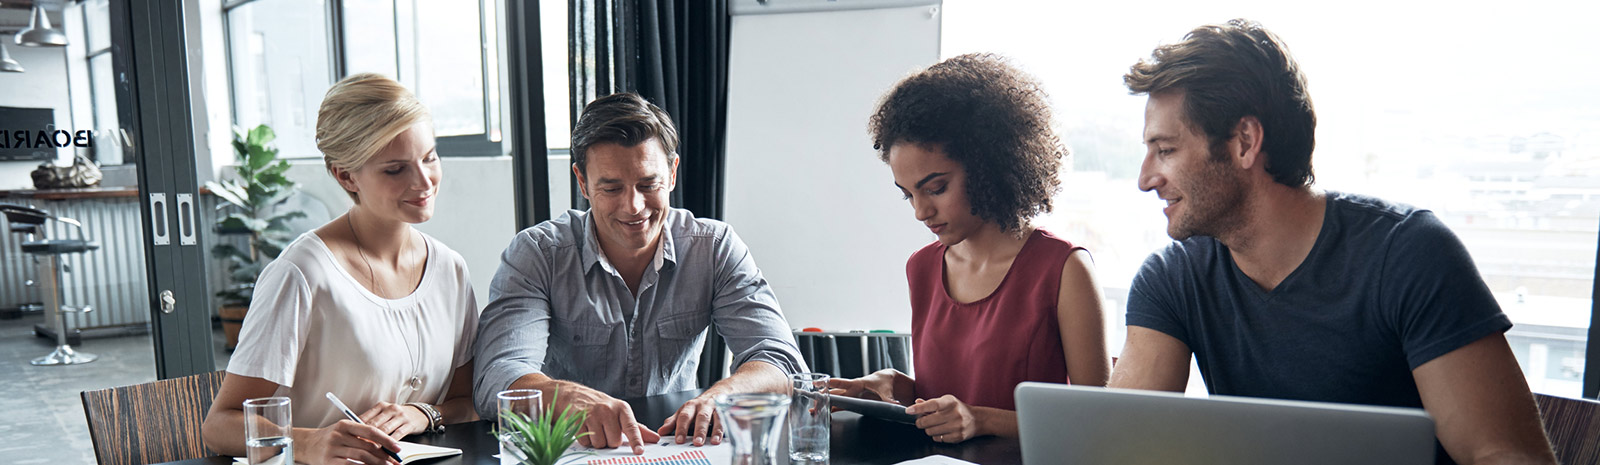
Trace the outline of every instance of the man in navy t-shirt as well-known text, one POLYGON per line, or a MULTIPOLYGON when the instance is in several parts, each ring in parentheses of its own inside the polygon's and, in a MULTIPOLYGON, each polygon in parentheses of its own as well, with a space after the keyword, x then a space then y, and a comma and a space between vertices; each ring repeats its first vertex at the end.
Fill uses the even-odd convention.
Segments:
POLYGON ((1183 391, 1192 353, 1212 394, 1425 408, 1436 421, 1443 463, 1555 463, 1532 396, 1503 334, 1510 326, 1460 241, 1431 212, 1363 196, 1314 190, 1311 163, 1315 117, 1304 77, 1279 38, 1252 21, 1236 20, 1191 31, 1182 42, 1157 48, 1151 59, 1135 64, 1124 79, 1133 94, 1148 94, 1144 133, 1146 148, 1138 185, 1167 201, 1168 234, 1177 241, 1148 258, 1132 283, 1128 303, 1128 338, 1110 383, 1112 387, 1183 391))

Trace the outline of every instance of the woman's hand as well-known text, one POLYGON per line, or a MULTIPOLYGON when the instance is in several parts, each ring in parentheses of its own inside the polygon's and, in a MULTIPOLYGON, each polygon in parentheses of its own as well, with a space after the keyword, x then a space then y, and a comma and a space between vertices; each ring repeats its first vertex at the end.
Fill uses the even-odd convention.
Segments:
POLYGON ((948 443, 958 443, 977 436, 988 434, 982 430, 981 423, 973 408, 950 394, 930 400, 917 399, 914 405, 907 408, 907 413, 919 415, 916 425, 937 442, 948 443))
POLYGON ((829 394, 838 396, 855 397, 876 400, 884 400, 893 401, 892 388, 886 383, 869 377, 850 379, 831 378, 828 380, 829 394))
POLYGON ((906 400, 910 400, 914 395, 914 385, 912 379, 902 373, 892 369, 885 369, 861 378, 847 379, 829 378, 828 383, 830 395, 835 395, 887 401, 906 405, 906 400))
POLYGON ((361 424, 348 420, 341 420, 333 425, 317 429, 295 429, 296 461, 313 465, 348 465, 352 460, 370 465, 389 464, 399 465, 382 450, 399 451, 399 445, 397 441, 375 427, 361 424))
POLYGON ((426 431, 429 424, 429 418, 419 408, 405 405, 386 402, 380 402, 359 416, 364 423, 372 426, 393 438, 398 439, 409 435, 426 431))

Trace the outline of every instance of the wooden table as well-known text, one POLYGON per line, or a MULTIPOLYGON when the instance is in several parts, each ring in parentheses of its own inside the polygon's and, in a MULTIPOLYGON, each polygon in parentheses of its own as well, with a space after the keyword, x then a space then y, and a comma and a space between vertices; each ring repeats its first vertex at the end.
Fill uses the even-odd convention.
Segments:
POLYGON ((34 189, 0 190, 0 198, 28 198, 46 200, 60 200, 94 198, 135 197, 139 194, 137 187, 104 187, 96 186, 84 188, 34 189))
MULTIPOLYGON (((978 438, 955 445, 936 443, 914 426, 862 417, 852 412, 835 412, 832 418, 830 465, 889 464, 934 455, 944 455, 984 465, 1022 464, 1018 440, 993 437, 978 438)), ((443 434, 412 435, 404 440, 418 443, 463 449, 461 456, 422 462, 426 465, 498 465, 498 446, 490 435, 491 423, 484 421, 462 424, 450 425, 443 434)), ((637 418, 647 426, 658 426, 683 403, 701 391, 696 390, 632 399, 623 399, 631 405, 637 418)), ((169 463, 175 465, 231 465, 231 458, 218 456, 169 463)), ((780 445, 779 463, 787 463, 787 445, 780 445)))

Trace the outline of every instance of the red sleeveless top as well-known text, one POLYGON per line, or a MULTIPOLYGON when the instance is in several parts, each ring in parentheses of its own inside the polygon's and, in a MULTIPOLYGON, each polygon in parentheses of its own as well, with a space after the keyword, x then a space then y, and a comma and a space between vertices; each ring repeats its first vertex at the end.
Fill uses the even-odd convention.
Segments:
POLYGON ((1057 315, 1058 296, 1062 270, 1066 260, 1078 247, 1045 231, 1036 229, 1028 238, 996 290, 987 297, 970 303, 959 303, 950 297, 944 281, 944 245, 936 241, 913 254, 906 264, 912 307, 912 331, 916 397, 928 399, 950 394, 970 405, 1015 410, 1014 389, 1022 381, 1065 383, 1069 381, 1057 315))

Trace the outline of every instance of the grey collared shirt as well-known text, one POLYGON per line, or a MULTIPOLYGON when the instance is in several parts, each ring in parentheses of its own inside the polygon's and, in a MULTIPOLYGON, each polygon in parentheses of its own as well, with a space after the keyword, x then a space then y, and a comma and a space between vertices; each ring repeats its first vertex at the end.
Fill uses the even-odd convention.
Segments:
POLYGON ((641 278, 637 298, 597 246, 589 212, 572 210, 558 218, 519 232, 502 256, 502 264, 492 280, 488 304, 481 314, 474 350, 475 369, 474 398, 481 417, 494 418, 497 394, 523 375, 539 372, 551 378, 576 382, 616 397, 639 397, 696 388, 696 370, 707 326, 712 321, 734 355, 733 368, 757 359, 791 374, 808 372, 775 296, 746 247, 727 223, 694 217, 688 210, 670 209, 656 256, 641 278))

